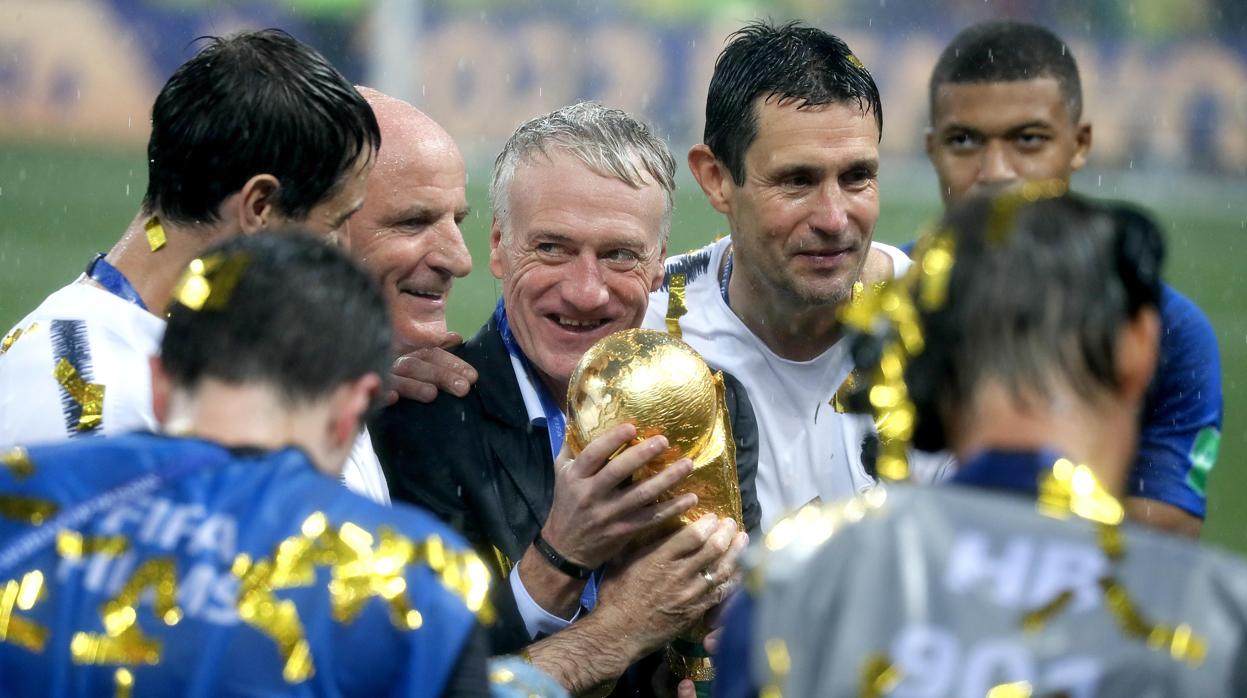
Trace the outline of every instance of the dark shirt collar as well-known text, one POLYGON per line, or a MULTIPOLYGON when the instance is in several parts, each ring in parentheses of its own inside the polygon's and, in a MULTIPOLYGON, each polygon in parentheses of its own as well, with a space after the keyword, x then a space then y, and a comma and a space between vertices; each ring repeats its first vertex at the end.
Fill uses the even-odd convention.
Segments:
POLYGON ((961 465, 951 480, 952 484, 1007 492, 1034 497, 1038 495, 1038 484, 1042 475, 1048 471, 1060 456, 1046 449, 1038 451, 983 451, 961 465))

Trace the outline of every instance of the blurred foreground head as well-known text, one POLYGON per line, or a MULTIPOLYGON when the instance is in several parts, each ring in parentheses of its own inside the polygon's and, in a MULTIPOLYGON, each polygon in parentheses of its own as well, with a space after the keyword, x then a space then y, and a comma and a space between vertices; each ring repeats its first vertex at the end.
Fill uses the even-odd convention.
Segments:
MULTIPOLYGON (((1081 411, 1111 420, 1133 423, 1156 363, 1163 240, 1157 226, 1144 214, 1124 206, 1099 204, 1074 194, 1028 201, 1025 190, 990 198, 973 198, 949 211, 939 233, 952 237, 954 254, 944 304, 918 312, 926 348, 909 363, 905 378, 917 412, 914 445, 927 451, 948 448, 961 452, 996 415, 984 413, 985 404, 1003 405, 1019 414, 1042 417, 1074 414, 1081 411)), ((1010 444, 1019 447, 1048 447, 1054 443, 1010 444)))
MULTIPOLYGON (((383 381, 388 374, 391 332, 385 305, 375 282, 340 250, 306 235, 274 235, 240 236, 211 248, 193 261, 175 290, 161 347, 160 370, 154 383, 157 416, 165 423, 179 416, 189 421, 183 426, 198 434, 200 425, 194 421, 206 413, 194 404, 210 395, 234 400, 246 393, 262 395, 287 424, 305 418, 327 420, 325 424, 302 424, 294 431, 329 441, 330 453, 349 450, 362 420, 377 404, 383 381)), ((302 444, 316 456, 317 444, 302 444)))

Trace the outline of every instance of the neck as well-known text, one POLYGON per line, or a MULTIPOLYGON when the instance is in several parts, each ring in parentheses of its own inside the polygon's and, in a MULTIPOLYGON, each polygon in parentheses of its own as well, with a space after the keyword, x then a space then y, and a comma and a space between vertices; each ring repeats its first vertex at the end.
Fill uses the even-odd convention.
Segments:
POLYGON ((325 426, 329 418, 322 405, 291 406, 280 398, 274 390, 265 386, 228 384, 214 379, 205 379, 193 390, 176 389, 170 397, 167 413, 163 421, 163 430, 172 435, 197 437, 228 447, 250 447, 265 450, 275 450, 292 446, 304 451, 320 471, 333 476, 340 475, 345 454, 338 455, 325 439, 325 426))
POLYGON ((728 283, 730 307, 752 333, 777 355, 790 361, 809 361, 823 354, 841 337, 841 327, 836 314, 841 303, 811 305, 778 290, 754 273, 749 265, 736 257, 733 262, 733 270, 728 283))
POLYGON ((1138 428, 1136 411, 1116 402, 1110 395, 1093 403, 1062 386, 1056 396, 1045 400, 1035 398, 1019 401, 1004 385, 992 384, 978 391, 969 414, 954 426, 959 436, 952 445, 958 459, 964 461, 985 450, 1053 450, 1062 456, 1091 469, 1104 487, 1115 496, 1121 497, 1134 455, 1138 428))
POLYGON ((153 251, 147 239, 145 225, 150 216, 140 211, 129 225, 123 235, 106 256, 107 261, 119 270, 134 287, 150 312, 162 318, 170 300, 173 289, 186 266, 205 249, 225 236, 219 228, 210 226, 192 227, 174 225, 162 220, 167 242, 159 250, 153 251))

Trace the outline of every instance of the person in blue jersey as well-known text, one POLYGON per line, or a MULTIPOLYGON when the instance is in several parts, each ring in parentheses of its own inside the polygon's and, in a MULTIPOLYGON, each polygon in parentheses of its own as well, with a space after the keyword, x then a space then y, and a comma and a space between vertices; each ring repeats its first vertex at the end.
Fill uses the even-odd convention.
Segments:
POLYGON ((485 635, 478 622, 489 620, 487 569, 456 533, 425 512, 408 506, 385 507, 349 492, 336 481, 365 416, 380 404, 390 361, 391 331, 379 286, 337 249, 296 230, 290 234, 238 237, 200 253, 170 291, 168 327, 152 365, 153 411, 165 430, 15 449, 4 454, 0 493, 0 695, 94 696, 99 695, 368 695, 459 696, 487 693, 485 635))
MULTIPOLYGON (((1066 182, 1086 163, 1092 143, 1092 125, 1084 118, 1082 90, 1077 62, 1066 43, 1043 27, 1018 22, 988 22, 965 29, 942 51, 929 82, 930 125, 925 149, 937 173, 942 197, 947 205, 975 193, 995 191, 1021 182, 1056 179, 1066 182)), ((1160 301, 1162 324, 1160 365, 1145 402, 1139 452, 1129 480, 1126 502, 1130 516, 1153 526, 1197 536, 1206 513, 1207 478, 1218 457, 1223 411, 1220 357, 1214 328, 1197 305, 1169 285, 1163 285, 1160 301)))
POLYGON ((1240 696, 1247 692, 1247 564, 1173 534, 1126 521, 1123 502, 1136 459, 1139 416, 1160 352, 1163 241, 1155 224, 1136 210, 1092 202, 1076 195, 1036 196, 1033 182, 1018 192, 972 199, 952 208, 915 260, 911 273, 877 300, 868 297, 854 325, 855 354, 868 370, 876 413, 886 419, 912 417, 914 446, 954 452, 961 464, 950 484, 923 487, 897 483, 824 508, 813 506, 776 525, 753 557, 748 595, 732 608, 719 652, 716 695, 1077 696, 1240 696), (903 376, 893 385, 882 368, 890 360, 903 376))

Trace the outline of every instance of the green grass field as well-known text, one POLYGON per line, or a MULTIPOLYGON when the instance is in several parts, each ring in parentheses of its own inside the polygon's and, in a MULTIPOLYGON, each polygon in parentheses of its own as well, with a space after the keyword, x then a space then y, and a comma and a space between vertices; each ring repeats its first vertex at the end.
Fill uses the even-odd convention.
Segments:
MULTIPOLYGON (((1247 367, 1247 316, 1239 310, 1247 295, 1247 275, 1242 271, 1247 233, 1247 203, 1242 195, 1244 180, 1200 186, 1185 175, 1169 179, 1083 174, 1074 185, 1085 192, 1141 201, 1159 214, 1169 234, 1168 280, 1202 306, 1218 331, 1223 359, 1226 423, 1220 459, 1212 478, 1206 539, 1247 555, 1247 474, 1241 461, 1247 456, 1247 434, 1241 426, 1247 415, 1247 382, 1237 383, 1247 367)), ((94 252, 108 249, 132 217, 145 187, 146 173, 142 148, 120 150, 38 146, 0 142, 0 332, 11 326, 44 297, 79 274, 94 252)), ((473 212, 462 229, 477 266, 472 275, 456 284, 449 315, 452 328, 468 336, 476 331, 498 297, 498 286, 486 267, 489 217, 484 185, 488 173, 475 168, 469 196, 473 212)), ((906 171, 892 172, 884 165, 882 217, 877 229, 879 239, 894 243, 909 239, 921 224, 939 211, 933 179, 918 163, 902 163, 906 171)), ((699 246, 724 230, 723 220, 709 208, 690 181, 684 180, 678 193, 670 252, 675 253, 699 246)))

